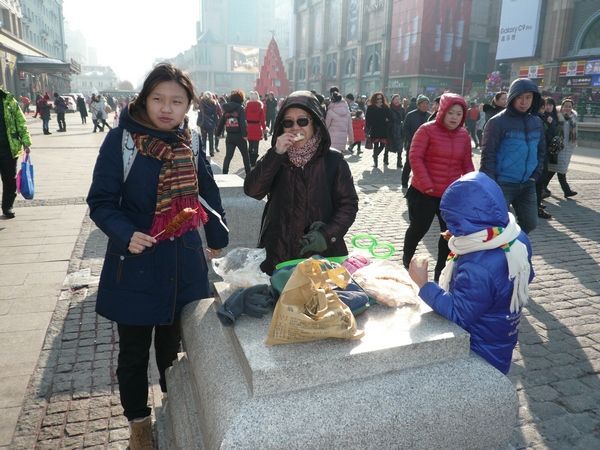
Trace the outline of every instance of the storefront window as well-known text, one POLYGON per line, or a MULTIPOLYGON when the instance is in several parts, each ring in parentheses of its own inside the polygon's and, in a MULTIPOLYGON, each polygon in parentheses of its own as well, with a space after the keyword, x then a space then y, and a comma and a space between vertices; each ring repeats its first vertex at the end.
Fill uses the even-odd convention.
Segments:
POLYGON ((357 52, 356 48, 351 50, 346 50, 344 53, 344 76, 352 76, 356 75, 356 66, 357 52))

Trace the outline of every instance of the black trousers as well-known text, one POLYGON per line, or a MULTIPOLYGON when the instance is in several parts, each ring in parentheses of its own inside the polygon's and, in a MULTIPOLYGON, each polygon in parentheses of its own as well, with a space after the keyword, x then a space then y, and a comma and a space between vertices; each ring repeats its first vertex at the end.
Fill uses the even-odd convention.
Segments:
POLYGON ((260 141, 256 141, 250 140, 248 141, 249 149, 249 155, 250 163, 251 167, 254 167, 259 156, 259 145, 260 141))
POLYGON ((272 135, 274 130, 274 123, 276 118, 276 114, 274 115, 268 115, 266 118, 266 126, 269 130, 269 134, 272 135))
POLYGON ((239 148, 240 152, 242 156, 245 170, 247 175, 250 171, 250 162, 248 152, 248 144, 246 140, 240 134, 234 133, 228 133, 226 139, 226 155, 223 163, 222 174, 228 174, 229 168, 230 163, 233 157, 236 148, 239 148))
POLYGON ((477 136, 476 122, 473 122, 467 121, 466 126, 467 124, 467 129, 469 132, 470 136, 474 143, 476 147, 479 147, 480 143, 477 136))
MULTIPOLYGON (((419 243, 427 233, 435 217, 438 217, 440 232, 445 232, 447 228, 445 221, 441 218, 440 207, 441 198, 430 196, 422 193, 412 186, 408 190, 406 196, 410 223, 405 235, 403 250, 403 264, 407 269, 419 243)), ((437 263, 434 271, 436 282, 445 266, 447 257, 450 252, 447 241, 440 235, 438 243, 438 252, 437 263)))
POLYGON ((119 386, 121 403, 124 410, 124 414, 129 421, 149 416, 152 410, 148 407, 148 393, 149 385, 148 376, 149 354, 152 341, 152 333, 154 329, 154 341, 156 360, 160 376, 159 381, 162 392, 167 392, 165 373, 166 369, 172 365, 180 349, 181 337, 180 318, 176 318, 172 325, 148 326, 133 326, 118 324, 119 342, 119 348, 117 375, 119 386))
POLYGON ((57 122, 60 130, 66 130, 65 113, 57 113, 57 122))
POLYGON ((411 167, 409 159, 410 143, 406 148, 406 159, 405 164, 404 164, 402 173, 401 180, 402 187, 408 187, 408 183, 410 178, 411 172, 411 167))
POLYGON ((209 148, 209 154, 210 156, 214 156, 214 142, 215 138, 214 133, 214 129, 206 129, 201 127, 201 134, 205 149, 209 148), (208 145, 207 147, 207 143, 208 141, 208 145))
POLYGON ((564 174, 548 171, 546 186, 548 185, 548 184, 554 176, 556 174, 562 190, 566 194, 571 192, 571 190, 570 186, 567 181, 566 174, 564 174))
MULTIPOLYGON (((17 196, 16 189, 16 184, 17 164, 18 158, 12 158, 12 154, 2 152, 0 155, 0 175, 2 182, 2 211, 5 212, 11 209, 17 196)), ((9 148, 7 152, 11 152, 9 148)))

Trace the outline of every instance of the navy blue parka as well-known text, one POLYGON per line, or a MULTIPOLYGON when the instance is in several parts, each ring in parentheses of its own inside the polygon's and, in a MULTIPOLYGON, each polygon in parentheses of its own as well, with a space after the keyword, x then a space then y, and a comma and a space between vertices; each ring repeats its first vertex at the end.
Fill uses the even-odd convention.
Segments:
MULTIPOLYGON (((158 182, 162 161, 137 153, 125 183, 122 142, 124 128, 130 132, 149 134, 168 143, 175 143, 180 137, 176 132, 151 129, 135 121, 130 115, 128 109, 124 109, 120 115, 119 126, 108 133, 101 147, 94 170, 92 183, 87 199, 92 220, 109 238, 97 296, 96 312, 101 315, 120 324, 149 326, 172 323, 187 303, 210 296, 206 261, 200 236, 197 231, 189 231, 181 236, 160 241, 140 254, 132 254, 127 249, 134 231, 147 233, 151 227, 156 206, 158 182)), ((214 210, 224 217, 219 191, 209 165, 201 148, 197 169, 199 192, 214 210)), ((228 233, 213 214, 207 211, 209 220, 204 226, 209 248, 218 249, 226 247, 228 243, 228 233)))

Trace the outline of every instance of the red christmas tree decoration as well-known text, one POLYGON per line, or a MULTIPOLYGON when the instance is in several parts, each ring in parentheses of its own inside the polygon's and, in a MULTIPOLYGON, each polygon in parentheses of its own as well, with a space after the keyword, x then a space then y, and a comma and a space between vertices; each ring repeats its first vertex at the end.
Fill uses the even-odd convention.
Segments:
POLYGON ((259 78, 255 80, 255 90, 261 95, 266 96, 269 92, 273 92, 276 97, 286 96, 290 94, 290 89, 287 77, 276 41, 273 36, 269 44, 260 72, 259 78))

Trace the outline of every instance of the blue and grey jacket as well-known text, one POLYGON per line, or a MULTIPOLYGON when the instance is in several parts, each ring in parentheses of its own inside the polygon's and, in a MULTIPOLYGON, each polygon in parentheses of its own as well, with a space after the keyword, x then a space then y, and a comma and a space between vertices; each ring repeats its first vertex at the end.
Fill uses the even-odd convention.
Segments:
POLYGON ((537 181, 541 173, 546 150, 543 125, 538 115, 541 97, 535 84, 530 79, 517 79, 511 85, 508 95, 507 108, 490 119, 487 123, 484 130, 482 147, 480 171, 498 182, 523 183, 532 178, 537 181), (533 100, 530 109, 525 113, 518 111, 512 104, 514 99, 527 92, 533 92, 533 100))

